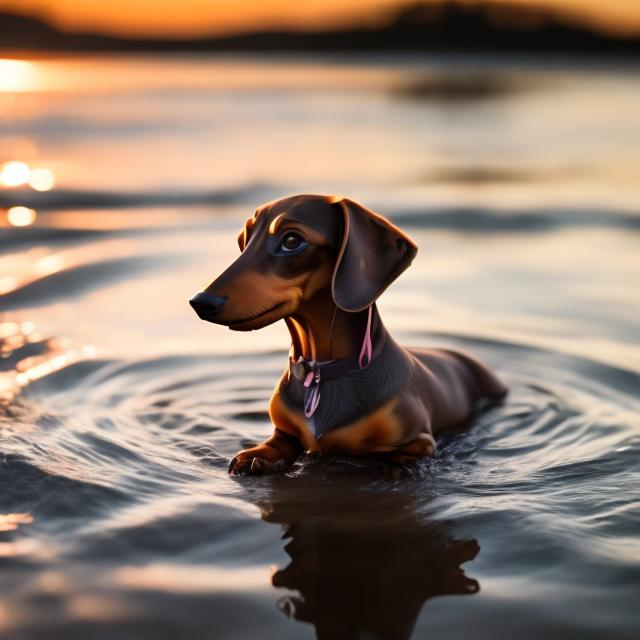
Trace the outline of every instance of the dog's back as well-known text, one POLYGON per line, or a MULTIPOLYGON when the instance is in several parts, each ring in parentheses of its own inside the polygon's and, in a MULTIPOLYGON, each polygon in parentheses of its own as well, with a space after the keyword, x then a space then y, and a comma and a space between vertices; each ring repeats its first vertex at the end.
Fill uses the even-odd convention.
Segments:
POLYGON ((478 400, 485 398, 497 400, 505 396, 509 390, 485 365, 466 353, 447 349, 432 349, 410 348, 409 352, 419 363, 416 372, 416 386, 427 405, 432 422, 431 426, 434 432, 460 425, 473 415, 478 400))

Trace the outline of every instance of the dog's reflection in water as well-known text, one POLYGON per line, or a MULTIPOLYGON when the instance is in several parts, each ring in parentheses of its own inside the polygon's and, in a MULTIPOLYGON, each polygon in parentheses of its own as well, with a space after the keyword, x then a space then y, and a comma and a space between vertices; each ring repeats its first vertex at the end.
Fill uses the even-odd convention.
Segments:
POLYGON ((430 523, 416 512, 418 500, 399 485, 396 489, 364 490, 331 481, 298 477, 270 479, 267 498, 259 501, 264 521, 284 525, 285 550, 291 559, 289 565, 273 574, 273 586, 294 592, 280 597, 278 605, 285 614, 299 621, 314 624, 318 640, 355 639, 409 639, 423 604, 437 595, 474 594, 480 589, 478 583, 464 574, 459 565, 475 558, 479 551, 477 540, 455 540, 444 526, 430 523))

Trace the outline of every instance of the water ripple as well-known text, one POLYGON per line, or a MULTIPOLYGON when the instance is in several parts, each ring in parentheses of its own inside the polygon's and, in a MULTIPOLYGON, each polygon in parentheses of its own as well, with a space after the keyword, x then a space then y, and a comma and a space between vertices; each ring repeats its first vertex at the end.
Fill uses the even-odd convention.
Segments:
MULTIPOLYGON (((266 529, 264 521, 283 525, 292 564, 274 575, 273 582, 278 589, 296 589, 313 603, 307 571, 300 573, 299 564, 310 562, 309 546, 336 555, 335 539, 351 556, 338 553, 329 571, 347 581, 345 571, 369 572, 363 553, 386 548, 390 559, 410 549, 423 549, 415 562, 446 563, 422 597, 435 593, 472 593, 478 590, 478 579, 467 577, 458 565, 478 555, 473 565, 482 585, 500 567, 502 582, 527 572, 533 582, 542 559, 548 573, 553 566, 576 580, 609 580, 620 598, 629 598, 624 586, 640 571, 637 529, 639 440, 631 411, 612 418, 607 410, 607 385, 609 380, 625 380, 634 374, 591 362, 588 367, 600 387, 597 399, 582 387, 585 361, 563 356, 565 377, 562 383, 549 383, 559 355, 522 346, 465 340, 476 351, 488 350, 514 388, 504 405, 481 412, 471 430, 441 435, 439 456, 421 464, 418 475, 399 484, 385 481, 379 462, 336 456, 317 463, 301 462, 285 477, 237 482, 226 475, 227 460, 243 443, 260 440, 271 430, 265 408, 285 355, 268 351, 255 358, 246 355, 209 357, 187 355, 132 361, 81 361, 29 383, 6 409, 0 424, 3 435, 0 511, 28 514, 34 522, 22 525, 5 553, 61 570, 79 585, 78 567, 110 565, 105 594, 112 601, 124 584, 132 592, 131 604, 140 607, 144 593, 166 591, 171 570, 161 563, 170 556, 177 572, 199 565, 233 568, 240 557, 244 568, 280 561, 282 551, 276 529, 266 529), (378 512, 386 515, 379 531, 369 529, 378 512), (532 354, 536 367, 522 365, 526 352, 532 354)), ((300 600, 283 596, 278 607, 299 620, 327 614, 326 602, 314 613, 300 600)), ((219 575, 193 571, 181 589, 212 592, 219 575)), ((423 590, 412 582, 403 598, 423 590)), ((259 572, 252 576, 251 589, 260 589, 259 572)), ((383 566, 387 579, 394 579, 393 565, 383 566)), ((22 595, 33 604, 36 591, 22 595)), ((636 406, 637 398, 627 397, 629 406, 636 406)))

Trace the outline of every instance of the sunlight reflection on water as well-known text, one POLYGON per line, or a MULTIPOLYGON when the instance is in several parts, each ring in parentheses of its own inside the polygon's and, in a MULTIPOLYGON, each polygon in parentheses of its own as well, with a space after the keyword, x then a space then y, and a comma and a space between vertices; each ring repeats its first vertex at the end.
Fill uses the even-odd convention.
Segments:
POLYGON ((4 162, 0 167, 0 185, 10 187, 24 184, 29 181, 30 171, 28 165, 22 162, 15 161, 4 162))
POLYGON ((185 190, 252 183, 270 184, 287 191, 344 192, 363 200, 410 205, 421 200, 433 205, 525 207, 530 206, 617 206, 633 210, 639 198, 640 136, 636 115, 639 89, 630 71, 509 64, 489 60, 405 59, 369 62, 353 60, 315 62, 307 60, 190 57, 186 60, 139 56, 130 58, 73 58, 32 61, 42 91, 16 94, 4 107, 4 125, 0 126, 0 142, 7 157, 54 170, 58 184, 68 188, 109 189, 156 189, 160 186, 185 190), (454 79, 463 86, 467 77, 499 78, 500 91, 478 97, 470 89, 463 99, 451 99, 448 87, 454 79), (27 154, 22 149, 26 138, 35 148, 27 154), (275 148, 284 150, 274 162, 275 148))
POLYGON ((13 226, 21 227, 31 225, 36 219, 37 215, 35 210, 24 206, 16 206, 8 209, 7 214, 7 221, 13 226))

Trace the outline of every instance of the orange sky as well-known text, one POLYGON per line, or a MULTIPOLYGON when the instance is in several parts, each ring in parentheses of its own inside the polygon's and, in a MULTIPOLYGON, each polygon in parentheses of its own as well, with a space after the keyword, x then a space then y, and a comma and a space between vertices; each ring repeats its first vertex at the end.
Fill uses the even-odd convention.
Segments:
MULTIPOLYGON (((0 0, 0 8, 17 10, 26 13, 38 13, 46 15, 60 26, 74 30, 88 29, 122 34, 177 35, 187 36, 200 34, 245 31, 267 27, 294 27, 327 26, 352 22, 356 16, 370 15, 374 20, 381 10, 390 10, 408 0, 0 0)), ((595 21, 607 28, 619 31, 640 31, 640 0, 497 0, 569 8, 586 19, 595 21)))

